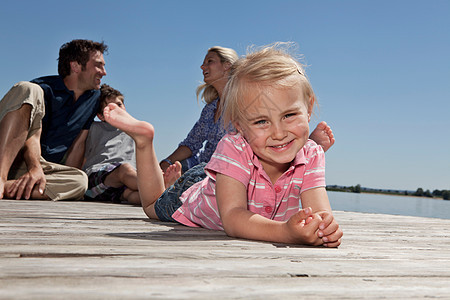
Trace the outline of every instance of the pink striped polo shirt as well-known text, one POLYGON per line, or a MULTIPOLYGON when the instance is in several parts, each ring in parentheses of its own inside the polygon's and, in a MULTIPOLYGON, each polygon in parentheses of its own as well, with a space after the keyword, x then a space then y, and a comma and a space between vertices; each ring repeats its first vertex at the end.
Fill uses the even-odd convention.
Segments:
POLYGON ((172 216, 175 220, 185 225, 193 227, 201 227, 218 230, 224 230, 220 218, 215 195, 216 174, 220 173, 231 177, 243 183, 247 188, 248 210, 270 219, 281 221, 287 220, 301 208, 300 193, 313 188, 325 186, 325 158, 323 149, 312 140, 308 140, 304 147, 298 153, 288 170, 273 184, 264 170, 257 157, 253 152, 250 146, 240 134, 231 135, 227 134, 220 141, 210 161, 205 168, 207 176, 203 181, 197 183, 182 194, 180 198, 183 204, 172 216))

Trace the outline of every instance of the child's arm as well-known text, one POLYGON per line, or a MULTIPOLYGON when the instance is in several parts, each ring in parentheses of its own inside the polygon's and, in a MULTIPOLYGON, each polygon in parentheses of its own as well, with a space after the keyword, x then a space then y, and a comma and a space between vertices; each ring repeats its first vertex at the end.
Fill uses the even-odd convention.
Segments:
POLYGON ((322 219, 319 226, 318 236, 321 237, 324 243, 324 246, 331 247, 338 247, 340 244, 340 240, 343 234, 342 230, 340 229, 338 224, 334 218, 332 212, 329 202, 326 190, 323 186, 322 188, 317 188, 311 189, 301 193, 301 197, 302 207, 311 207, 314 213, 318 214, 322 219))
POLYGON ((274 221, 257 214, 250 212, 247 208, 247 194, 246 187, 240 182, 228 176, 218 173, 216 179, 216 194, 220 217, 225 231, 229 236, 243 238, 275 242, 315 245, 321 245, 323 242, 317 233, 321 219, 319 215, 311 213, 311 210, 302 210, 293 216, 286 222, 274 221))

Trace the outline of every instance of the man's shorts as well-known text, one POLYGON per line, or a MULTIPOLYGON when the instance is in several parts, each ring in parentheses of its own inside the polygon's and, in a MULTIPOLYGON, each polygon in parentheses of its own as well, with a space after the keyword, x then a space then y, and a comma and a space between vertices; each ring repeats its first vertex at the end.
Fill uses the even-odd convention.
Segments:
POLYGON ((40 129, 45 112, 44 93, 42 89, 39 85, 29 82, 23 81, 14 85, 2 99, 0 102, 0 120, 2 120, 7 113, 17 110, 24 104, 29 104, 32 108, 29 124, 29 130, 27 138, 31 137, 36 131, 40 129))
MULTIPOLYGON (((46 179, 46 187, 44 193, 46 195, 53 201, 64 200, 83 200, 87 185, 88 180, 87 176, 83 171, 76 168, 50 162, 46 161, 41 155, 40 159, 40 163, 46 179)), ((8 174, 8 180, 12 180, 17 179, 29 171, 24 160, 19 162, 15 161, 8 174)))

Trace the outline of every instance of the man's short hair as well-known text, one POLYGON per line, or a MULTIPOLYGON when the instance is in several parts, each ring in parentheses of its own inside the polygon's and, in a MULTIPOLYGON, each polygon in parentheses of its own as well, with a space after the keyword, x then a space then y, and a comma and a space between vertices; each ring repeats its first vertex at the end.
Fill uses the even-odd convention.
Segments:
POLYGON ((89 40, 76 39, 62 45, 59 52, 58 67, 58 72, 61 77, 64 78, 69 75, 71 70, 70 66, 70 62, 76 62, 81 65, 83 70, 86 66, 86 63, 89 61, 91 53, 99 50, 102 54, 108 50, 108 46, 103 43, 96 42, 89 40))

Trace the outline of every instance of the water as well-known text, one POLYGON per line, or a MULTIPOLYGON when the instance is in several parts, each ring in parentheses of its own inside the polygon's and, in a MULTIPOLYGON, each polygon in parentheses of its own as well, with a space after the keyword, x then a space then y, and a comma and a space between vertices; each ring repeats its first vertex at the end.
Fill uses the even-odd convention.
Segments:
POLYGON ((450 219, 450 201, 446 200, 420 197, 404 196, 395 196, 379 194, 356 193, 336 192, 328 191, 329 200, 333 210, 337 210, 357 212, 377 213, 399 215, 414 216, 450 219))

